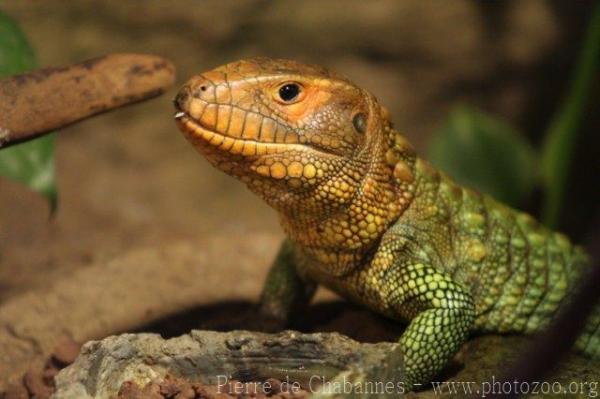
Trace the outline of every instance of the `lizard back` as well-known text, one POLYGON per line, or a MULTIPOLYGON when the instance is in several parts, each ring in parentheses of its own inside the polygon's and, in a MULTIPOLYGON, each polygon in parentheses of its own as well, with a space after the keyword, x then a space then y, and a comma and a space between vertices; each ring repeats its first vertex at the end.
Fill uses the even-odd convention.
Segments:
POLYGON ((436 267, 470 289, 476 304, 476 328, 482 331, 499 332, 520 332, 531 333, 537 331, 547 323, 565 301, 581 276, 589 266, 587 256, 581 248, 572 244, 565 235, 546 228, 529 215, 502 204, 488 196, 458 185, 449 177, 437 171, 425 161, 418 159, 415 165, 416 189, 413 202, 396 223, 396 227, 413 234, 412 241, 417 251, 424 252, 436 267))

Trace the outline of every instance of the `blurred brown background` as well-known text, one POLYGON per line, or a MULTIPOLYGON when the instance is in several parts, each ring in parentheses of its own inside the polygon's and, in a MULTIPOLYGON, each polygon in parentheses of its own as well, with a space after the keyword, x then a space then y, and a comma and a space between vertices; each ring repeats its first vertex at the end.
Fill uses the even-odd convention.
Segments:
MULTIPOLYGON (((113 52, 147 52, 169 57, 178 68, 178 85, 196 73, 242 57, 259 55, 291 58, 332 67, 375 93, 391 109, 396 126, 423 151, 432 132, 443 122, 451 105, 464 101, 511 121, 539 145, 540 136, 563 93, 580 44, 591 2, 545 1, 395 1, 230 1, 55 1, 11 0, 0 3, 0 8, 20 23, 44 66, 65 64, 113 52)), ((0 180, 0 300, 47 283, 74 270, 136 248, 168 245, 181 239, 195 240, 200 248, 205 237, 232 232, 280 232, 275 214, 238 182, 211 168, 184 140, 173 124, 171 101, 176 88, 158 99, 117 111, 64 129, 57 138, 58 213, 49 220, 45 201, 19 185, 0 180)), ((580 148, 579 168, 588 172, 571 183, 575 192, 597 182, 597 175, 591 175, 594 146, 585 145, 599 117, 589 112, 580 148)), ((594 216, 574 213, 567 223, 566 229, 574 232, 582 219, 594 216)), ((236 251, 233 241, 225 251, 236 251)), ((580 241, 587 233, 579 232, 580 241)))

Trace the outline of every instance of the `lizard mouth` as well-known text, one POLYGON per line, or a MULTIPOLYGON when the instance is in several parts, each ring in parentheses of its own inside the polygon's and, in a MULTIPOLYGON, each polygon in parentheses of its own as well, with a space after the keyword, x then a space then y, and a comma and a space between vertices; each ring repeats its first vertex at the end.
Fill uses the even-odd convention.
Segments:
MULTIPOLYGON (((224 133, 218 129, 218 118, 213 119, 214 123, 207 123, 201 114, 199 119, 192 117, 189 112, 183 111, 178 106, 174 117, 179 128, 188 138, 195 143, 203 143, 218 150, 234 155, 240 155, 249 157, 293 151, 304 152, 309 151, 334 158, 334 154, 299 143, 296 135, 292 132, 287 132, 280 135, 279 130, 274 134, 265 134, 265 130, 261 124, 259 129, 252 129, 246 125, 246 117, 242 129, 242 136, 235 136, 229 133, 224 133), (279 138, 284 142, 276 142, 279 138), (245 136, 252 136, 255 138, 245 137, 245 136)), ((231 127, 231 118, 229 118, 229 123, 231 127)))
POLYGON ((231 137, 206 126, 194 119, 188 114, 182 111, 175 112, 175 118, 179 129, 193 139, 197 140, 217 149, 234 155, 253 156, 281 152, 284 150, 289 150, 289 145, 285 145, 276 143, 265 143, 250 139, 239 138, 231 137))

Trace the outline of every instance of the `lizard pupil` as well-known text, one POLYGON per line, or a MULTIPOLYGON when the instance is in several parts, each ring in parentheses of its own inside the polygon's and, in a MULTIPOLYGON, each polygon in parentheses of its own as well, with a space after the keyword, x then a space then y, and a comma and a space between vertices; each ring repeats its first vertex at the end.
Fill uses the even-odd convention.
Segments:
POLYGON ((357 113, 353 118, 353 125, 357 132, 361 133, 365 133, 367 125, 366 121, 366 117, 364 113, 357 113))
POLYGON ((289 102, 295 99, 298 95, 300 91, 300 87, 296 84, 292 83, 290 83, 283 85, 279 90, 279 95, 282 100, 286 102, 289 102))

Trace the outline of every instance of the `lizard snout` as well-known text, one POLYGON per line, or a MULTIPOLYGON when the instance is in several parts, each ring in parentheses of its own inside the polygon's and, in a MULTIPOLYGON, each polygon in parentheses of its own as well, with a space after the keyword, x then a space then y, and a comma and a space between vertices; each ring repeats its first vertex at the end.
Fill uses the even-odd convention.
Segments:
POLYGON ((230 101, 229 91, 229 87, 227 87, 227 82, 215 79, 214 80, 204 76, 204 75, 199 75, 189 80, 185 86, 194 100, 199 100, 208 103, 222 103, 230 101))
POLYGON ((178 110, 185 111, 188 109, 188 101, 190 96, 190 92, 188 86, 184 86, 177 94, 173 100, 175 108, 178 110))

